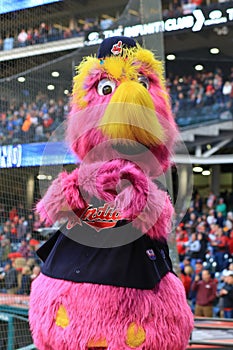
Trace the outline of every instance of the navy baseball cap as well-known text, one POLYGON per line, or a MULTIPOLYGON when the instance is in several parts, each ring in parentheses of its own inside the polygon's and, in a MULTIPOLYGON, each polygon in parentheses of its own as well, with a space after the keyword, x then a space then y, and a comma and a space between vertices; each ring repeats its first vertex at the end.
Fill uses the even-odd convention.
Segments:
POLYGON ((121 56, 123 52, 123 49, 126 48, 136 47, 136 42, 131 38, 123 36, 115 36, 108 38, 104 39, 99 48, 97 54, 97 58, 104 58, 108 56, 121 56))

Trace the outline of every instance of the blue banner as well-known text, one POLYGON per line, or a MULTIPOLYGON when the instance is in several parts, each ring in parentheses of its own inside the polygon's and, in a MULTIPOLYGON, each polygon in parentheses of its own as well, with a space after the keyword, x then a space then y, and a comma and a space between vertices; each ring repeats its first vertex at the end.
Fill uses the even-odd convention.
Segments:
POLYGON ((33 166, 56 165, 62 165, 69 164, 80 163, 80 160, 74 156, 65 143, 61 142, 50 142, 46 143, 40 143, 24 144, 12 145, 0 146, 0 168, 24 167, 33 166))
POLYGON ((34 7, 51 3, 60 1, 62 0, 3 0, 5 1, 0 1, 0 14, 6 13, 10 12, 34 7))

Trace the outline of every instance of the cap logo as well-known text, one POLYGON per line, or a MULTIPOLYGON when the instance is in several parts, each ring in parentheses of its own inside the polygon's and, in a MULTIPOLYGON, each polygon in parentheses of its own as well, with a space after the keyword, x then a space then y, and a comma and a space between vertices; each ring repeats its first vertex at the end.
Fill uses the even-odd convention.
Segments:
POLYGON ((111 51, 113 54, 113 55, 117 56, 121 54, 123 49, 122 41, 118 41, 118 43, 113 45, 111 51))

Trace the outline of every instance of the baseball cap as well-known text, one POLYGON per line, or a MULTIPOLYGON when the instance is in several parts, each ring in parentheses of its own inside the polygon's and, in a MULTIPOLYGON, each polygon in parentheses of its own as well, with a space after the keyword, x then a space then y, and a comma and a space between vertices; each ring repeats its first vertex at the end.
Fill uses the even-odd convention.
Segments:
POLYGON ((196 262, 196 264, 202 264, 203 263, 202 259, 197 259, 196 262))
POLYGON ((116 36, 104 39, 99 48, 97 54, 97 58, 104 58, 108 56, 121 56, 123 53, 124 48, 129 48, 136 47, 136 43, 134 39, 128 37, 122 36, 116 36))
POLYGON ((233 271, 229 270, 226 270, 226 269, 222 271, 222 276, 224 277, 233 276, 233 271))
POLYGON ((227 271, 226 272, 226 277, 231 276, 233 276, 233 271, 229 270, 227 271))

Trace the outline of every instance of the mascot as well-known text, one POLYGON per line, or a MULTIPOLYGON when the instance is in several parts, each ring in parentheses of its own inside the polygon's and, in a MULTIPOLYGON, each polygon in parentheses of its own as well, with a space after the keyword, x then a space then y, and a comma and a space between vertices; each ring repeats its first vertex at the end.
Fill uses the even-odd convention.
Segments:
POLYGON ((78 67, 74 81, 71 108, 67 121, 67 139, 73 152, 81 159, 81 165, 70 173, 62 172, 51 184, 42 200, 37 204, 37 210, 45 221, 50 224, 62 218, 63 223, 59 231, 38 250, 38 255, 43 261, 42 273, 32 284, 29 319, 35 345, 40 350, 88 350, 92 349, 125 350, 185 350, 193 327, 193 318, 186 299, 182 283, 173 271, 166 240, 171 230, 173 210, 170 198, 160 179, 169 167, 171 155, 178 132, 172 116, 168 97, 164 86, 162 66, 149 50, 144 49, 131 38, 123 37, 112 37, 104 40, 99 48, 97 56, 84 58, 78 67))

